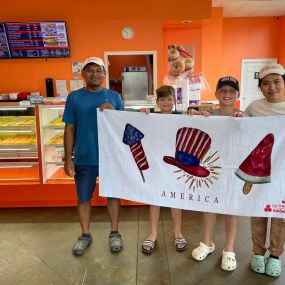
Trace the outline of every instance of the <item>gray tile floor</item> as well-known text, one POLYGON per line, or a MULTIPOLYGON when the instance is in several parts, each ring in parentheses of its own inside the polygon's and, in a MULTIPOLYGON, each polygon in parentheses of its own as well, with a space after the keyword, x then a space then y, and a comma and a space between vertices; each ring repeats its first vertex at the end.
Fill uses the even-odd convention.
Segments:
POLYGON ((148 206, 130 206, 121 208, 120 230, 124 240, 124 249, 121 253, 113 254, 109 252, 107 236, 109 232, 109 225, 105 207, 93 207, 91 230, 93 237, 93 244, 83 257, 72 256, 71 249, 80 231, 75 208, 36 208, 0 209, 0 285, 85 285, 89 284, 102 285, 135 285, 172 284, 177 285, 208 284, 215 285, 232 284, 252 285, 275 284, 285 285, 285 260, 283 255, 283 271, 281 276, 276 279, 263 275, 257 274, 251 271, 249 265, 251 254, 251 242, 249 218, 241 217, 236 245, 236 250, 238 265, 236 271, 229 273, 220 269, 221 254, 225 237, 223 216, 219 216, 216 227, 215 234, 216 251, 205 260, 199 263, 191 258, 191 250, 198 245, 202 235, 202 216, 200 212, 183 211, 183 232, 189 243, 189 249, 182 253, 175 252, 170 209, 162 208, 159 228, 158 249, 150 256, 145 256, 140 252, 141 243, 149 234, 148 206))

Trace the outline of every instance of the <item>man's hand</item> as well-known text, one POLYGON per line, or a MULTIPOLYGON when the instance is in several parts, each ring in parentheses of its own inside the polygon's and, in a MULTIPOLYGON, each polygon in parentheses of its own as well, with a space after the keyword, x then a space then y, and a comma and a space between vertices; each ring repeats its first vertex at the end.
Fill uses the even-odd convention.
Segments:
POLYGON ((105 109, 115 110, 114 109, 111 103, 107 102, 103 103, 100 107, 99 109, 102 113, 105 109))
POLYGON ((66 174, 67 175, 71 177, 74 177, 75 173, 75 170, 73 161, 70 159, 66 160, 65 161, 64 166, 64 170, 66 174))

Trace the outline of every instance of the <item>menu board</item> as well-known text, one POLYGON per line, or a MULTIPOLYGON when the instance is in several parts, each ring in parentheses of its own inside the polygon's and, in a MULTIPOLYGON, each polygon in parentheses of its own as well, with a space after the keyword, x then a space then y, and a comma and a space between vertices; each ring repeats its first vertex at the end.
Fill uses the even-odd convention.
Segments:
POLYGON ((65 22, 5 22, 4 25, 4 30, 6 33, 6 38, 8 42, 9 53, 11 58, 38 58, 61 57, 69 57, 70 53, 69 49, 65 22))
POLYGON ((12 57, 10 56, 9 47, 5 31, 4 23, 1 23, 0 21, 0 58, 8 58, 12 57))

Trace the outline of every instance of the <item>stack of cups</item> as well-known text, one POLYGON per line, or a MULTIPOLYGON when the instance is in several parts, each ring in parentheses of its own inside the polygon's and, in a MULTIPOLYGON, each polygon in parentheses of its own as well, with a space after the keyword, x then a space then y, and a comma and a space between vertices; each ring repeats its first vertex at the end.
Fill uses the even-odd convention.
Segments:
POLYGON ((181 113, 183 112, 183 108, 182 93, 182 88, 180 87, 175 86, 175 94, 176 98, 175 109, 177 112, 181 112, 181 113))
POLYGON ((189 105, 189 101, 190 89, 189 81, 187 79, 183 79, 181 80, 177 80, 175 85, 176 93, 176 111, 186 113, 189 105))

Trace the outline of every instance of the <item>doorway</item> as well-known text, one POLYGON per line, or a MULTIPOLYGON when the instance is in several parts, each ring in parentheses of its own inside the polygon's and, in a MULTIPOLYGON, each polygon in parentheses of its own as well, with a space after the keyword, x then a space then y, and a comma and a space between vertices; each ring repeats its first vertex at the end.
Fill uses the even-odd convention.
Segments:
POLYGON ((272 63, 276 63, 278 59, 274 58, 270 58, 272 59, 246 59, 242 60, 241 77, 241 87, 240 104, 240 108, 241 110, 245 110, 246 108, 252 101, 257 100, 263 98, 261 91, 259 91, 258 84, 258 75, 261 68, 266 64, 272 63))
POLYGON ((120 93, 122 98, 125 103, 130 104, 133 102, 142 101, 146 101, 146 95, 153 95, 157 87, 157 56, 156 51, 123 51, 119 52, 105 52, 104 57, 106 65, 106 87, 119 93, 120 93))

